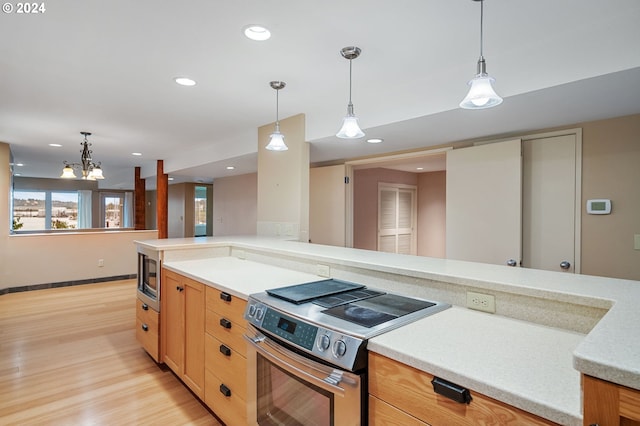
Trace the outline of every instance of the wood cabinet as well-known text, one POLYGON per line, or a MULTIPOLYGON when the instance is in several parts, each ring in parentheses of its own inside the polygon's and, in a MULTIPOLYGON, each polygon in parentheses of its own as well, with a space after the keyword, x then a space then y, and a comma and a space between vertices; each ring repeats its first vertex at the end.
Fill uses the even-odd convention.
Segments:
POLYGON ((205 288, 203 284, 169 270, 163 269, 161 310, 162 314, 161 329, 162 361, 171 368, 196 395, 203 399, 204 393, 204 356, 205 300, 205 288))
POLYGON ((600 426, 640 426, 640 391, 589 376, 583 374, 582 378, 583 394, 583 405, 584 409, 583 418, 583 425, 589 425, 596 424, 600 426))
POLYGON ((246 304, 246 300, 231 295, 213 287, 206 287, 205 358, 205 391, 204 396, 205 402, 216 414, 219 418, 229 425, 246 424, 247 416, 247 375, 246 344, 243 337, 245 333, 246 325, 243 315, 246 304))
POLYGON ((160 329, 159 314, 148 306, 147 304, 139 299, 136 299, 136 338, 147 352, 156 362, 160 362, 160 352, 159 341, 160 329))
POLYGON ((375 353, 369 353, 369 421, 370 425, 405 424, 417 425, 428 424, 433 426, 446 425, 467 425, 486 424, 517 425, 550 425, 554 423, 475 392, 471 392, 472 400, 469 404, 459 403, 435 393, 431 383, 433 376, 427 373, 375 353))

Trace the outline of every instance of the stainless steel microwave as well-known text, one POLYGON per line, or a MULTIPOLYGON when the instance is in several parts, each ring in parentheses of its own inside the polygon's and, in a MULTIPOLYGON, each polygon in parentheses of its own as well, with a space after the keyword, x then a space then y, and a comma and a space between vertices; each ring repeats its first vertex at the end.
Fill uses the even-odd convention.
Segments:
POLYGON ((161 263, 159 251, 138 246, 138 262, 137 285, 137 291, 138 299, 145 303, 156 312, 160 312, 161 276, 161 263))

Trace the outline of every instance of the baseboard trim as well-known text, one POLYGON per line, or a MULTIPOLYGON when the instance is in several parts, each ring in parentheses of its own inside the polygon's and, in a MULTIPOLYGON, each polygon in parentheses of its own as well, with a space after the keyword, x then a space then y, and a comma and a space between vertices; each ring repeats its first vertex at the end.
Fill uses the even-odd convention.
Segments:
POLYGON ((5 294, 37 290, 55 288, 79 285, 91 284, 130 279, 135 279, 138 274, 130 274, 126 275, 122 275, 106 277, 78 280, 49 283, 38 284, 0 289, 0 296, 5 294))

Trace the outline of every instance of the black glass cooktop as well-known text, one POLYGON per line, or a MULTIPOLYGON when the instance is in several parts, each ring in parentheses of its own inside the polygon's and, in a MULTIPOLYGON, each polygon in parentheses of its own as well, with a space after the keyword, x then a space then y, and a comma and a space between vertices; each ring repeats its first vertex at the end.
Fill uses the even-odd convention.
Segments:
POLYGON ((376 326, 391 320, 435 305, 434 303, 423 300, 405 297, 392 294, 381 294, 381 295, 362 300, 352 303, 344 304, 324 310, 323 313, 369 328, 376 326))
POLYGON ((266 292, 270 295, 290 302, 296 304, 302 304, 323 297, 345 292, 352 290, 364 288, 364 285, 333 279, 328 279, 324 280, 300 284, 268 290, 266 292))

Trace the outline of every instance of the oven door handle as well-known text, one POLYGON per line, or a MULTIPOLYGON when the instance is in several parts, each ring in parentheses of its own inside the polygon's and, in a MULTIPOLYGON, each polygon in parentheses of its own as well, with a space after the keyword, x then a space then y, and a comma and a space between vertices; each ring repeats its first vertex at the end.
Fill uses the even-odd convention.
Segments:
POLYGON ((245 340, 259 353, 273 363, 281 367, 307 379, 314 384, 330 392, 344 396, 345 390, 340 384, 357 386, 357 381, 350 377, 350 373, 329 367, 315 362, 298 355, 286 349, 274 342, 266 336, 258 332, 254 337, 244 335, 245 340), (283 360, 283 358, 291 360, 302 366, 300 367, 296 366, 283 360), (263 348, 267 345, 268 349, 263 348))

